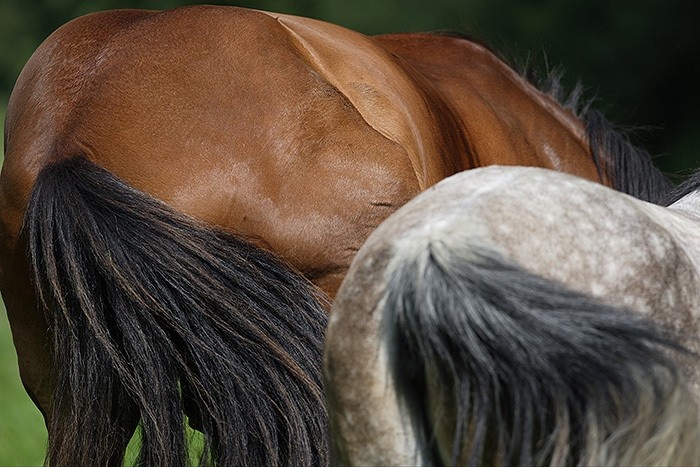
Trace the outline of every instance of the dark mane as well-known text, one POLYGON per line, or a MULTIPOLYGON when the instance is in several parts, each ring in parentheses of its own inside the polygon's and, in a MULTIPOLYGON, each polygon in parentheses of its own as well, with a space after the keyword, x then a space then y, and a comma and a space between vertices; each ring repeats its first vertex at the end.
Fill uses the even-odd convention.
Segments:
POLYGON ((591 154, 602 178, 608 179, 613 188, 643 200, 658 204, 663 203, 673 186, 664 173, 655 166, 648 152, 634 145, 627 134, 615 128, 600 111, 593 109, 591 105, 593 99, 583 100, 583 86, 578 82, 571 90, 567 90, 562 82, 563 71, 559 68, 548 68, 544 74, 537 71, 529 59, 524 64, 518 65, 518 60, 510 60, 483 42, 465 34, 452 32, 439 32, 438 34, 474 42, 486 48, 544 94, 550 97, 581 120, 585 127, 591 154))
POLYGON ((585 126, 592 155, 599 168, 610 180, 613 188, 643 200, 657 204, 661 204, 671 190, 673 186, 668 177, 654 165, 651 157, 647 151, 632 144, 627 135, 614 128, 601 112, 593 109, 586 111, 582 117, 585 126))
POLYGON ((658 204, 663 202, 673 185, 663 172, 655 166, 649 153, 645 150, 634 145, 627 134, 619 130, 598 110, 591 108, 592 100, 582 100, 583 86, 578 82, 571 91, 567 92, 562 84, 562 70, 557 68, 551 69, 541 78, 528 62, 521 74, 541 91, 572 112, 584 123, 591 152, 600 174, 609 179, 613 188, 641 199, 658 204))
POLYGON ((667 195, 661 204, 664 206, 669 206, 684 197, 692 193, 700 190, 700 170, 697 171, 669 193, 667 195))

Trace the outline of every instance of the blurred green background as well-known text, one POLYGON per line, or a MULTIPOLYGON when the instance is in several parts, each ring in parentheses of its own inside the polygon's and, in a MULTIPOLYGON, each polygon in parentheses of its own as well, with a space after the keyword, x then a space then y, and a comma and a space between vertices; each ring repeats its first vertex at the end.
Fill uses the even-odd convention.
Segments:
MULTIPOLYGON (((596 99, 594 106, 602 110, 618 127, 635 129, 634 141, 654 155, 658 166, 680 179, 700 164, 700 113, 696 110, 700 100, 699 72, 700 54, 700 2, 688 0, 647 1, 572 0, 552 1, 479 0, 436 0, 429 2, 414 0, 295 0, 243 0, 235 2, 156 0, 0 0, 0 118, 4 123, 4 110, 16 77, 32 52, 49 33, 68 20, 89 12, 113 8, 133 8, 164 9, 188 3, 212 3, 231 4, 313 17, 332 22, 369 34, 404 31, 449 30, 463 32, 485 41, 507 57, 523 62, 528 58, 540 68, 563 66, 565 82, 570 89, 578 80, 584 85, 587 97, 596 99)), ((4 308, 0 314, 0 465, 41 465, 45 446, 45 434, 41 417, 22 390, 4 308)))

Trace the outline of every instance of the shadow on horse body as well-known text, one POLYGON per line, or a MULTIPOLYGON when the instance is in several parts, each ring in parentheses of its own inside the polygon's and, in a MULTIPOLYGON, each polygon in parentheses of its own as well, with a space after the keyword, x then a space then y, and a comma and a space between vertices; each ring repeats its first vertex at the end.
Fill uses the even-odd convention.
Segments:
POLYGON ((570 175, 537 168, 488 167, 453 175, 415 198, 385 221, 360 249, 333 304, 326 340, 324 370, 334 456, 336 463, 382 465, 445 465, 454 463, 516 465, 699 465, 700 453, 700 172, 678 191, 668 207, 654 205, 570 175))
POLYGON ((220 462, 322 464, 327 461, 323 434, 326 417, 320 396, 320 356, 325 319, 314 286, 332 298, 358 248, 377 225, 416 194, 457 171, 494 163, 544 166, 579 175, 653 201, 668 185, 644 153, 633 148, 594 111, 576 114, 575 106, 557 103, 556 85, 541 93, 480 44, 456 36, 417 34, 370 37, 315 20, 234 8, 197 6, 162 12, 124 10, 92 14, 68 23, 49 37, 28 61, 13 91, 6 114, 5 161, 0 181, 0 279, 24 385, 45 416, 49 430, 49 462, 63 464, 118 462, 138 420, 143 425, 143 462, 172 465, 184 463, 183 409, 204 433, 209 447, 220 462))

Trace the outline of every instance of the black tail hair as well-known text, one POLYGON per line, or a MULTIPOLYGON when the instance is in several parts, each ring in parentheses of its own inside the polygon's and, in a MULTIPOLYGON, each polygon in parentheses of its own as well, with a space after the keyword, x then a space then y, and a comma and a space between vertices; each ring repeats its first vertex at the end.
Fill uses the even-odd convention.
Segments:
POLYGON ((140 465, 177 466, 189 463, 183 420, 183 409, 204 433, 205 447, 200 463, 214 462, 223 465, 323 465, 328 463, 327 422, 321 383, 322 338, 328 320, 313 286, 275 256, 234 235, 206 226, 129 186, 110 173, 80 156, 49 165, 38 175, 25 220, 36 284, 52 329, 56 387, 50 420, 48 462, 52 465, 102 465, 122 462, 124 449, 137 423, 141 423, 142 441, 139 459, 140 465))
POLYGON ((528 272, 489 249, 470 249, 462 253, 434 239, 425 250, 398 261, 396 255, 388 270, 388 283, 382 304, 393 376, 400 399, 411 418, 424 452, 432 453, 434 465, 455 464, 556 465, 619 464, 640 461, 654 464, 669 461, 697 461, 700 451, 695 448, 699 431, 697 409, 688 404, 690 391, 664 350, 681 348, 667 335, 651 323, 528 272), (434 421, 443 419, 453 428, 436 427, 434 421), (439 439, 449 429, 455 439, 439 439), (435 387, 443 393, 436 398, 435 387), (442 397, 448 405, 438 405, 442 397), (438 377, 437 385, 428 383, 438 377))

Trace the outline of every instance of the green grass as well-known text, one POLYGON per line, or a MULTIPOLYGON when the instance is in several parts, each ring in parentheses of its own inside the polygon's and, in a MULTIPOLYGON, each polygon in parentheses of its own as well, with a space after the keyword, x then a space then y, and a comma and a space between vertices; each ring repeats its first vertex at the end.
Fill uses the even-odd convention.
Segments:
POLYGON ((42 465, 46 448, 47 433, 44 427, 43 418, 24 390, 19 377, 16 354, 12 342, 5 307, 0 303, 1 310, 0 315, 0 465, 5 466, 38 466, 42 465))

